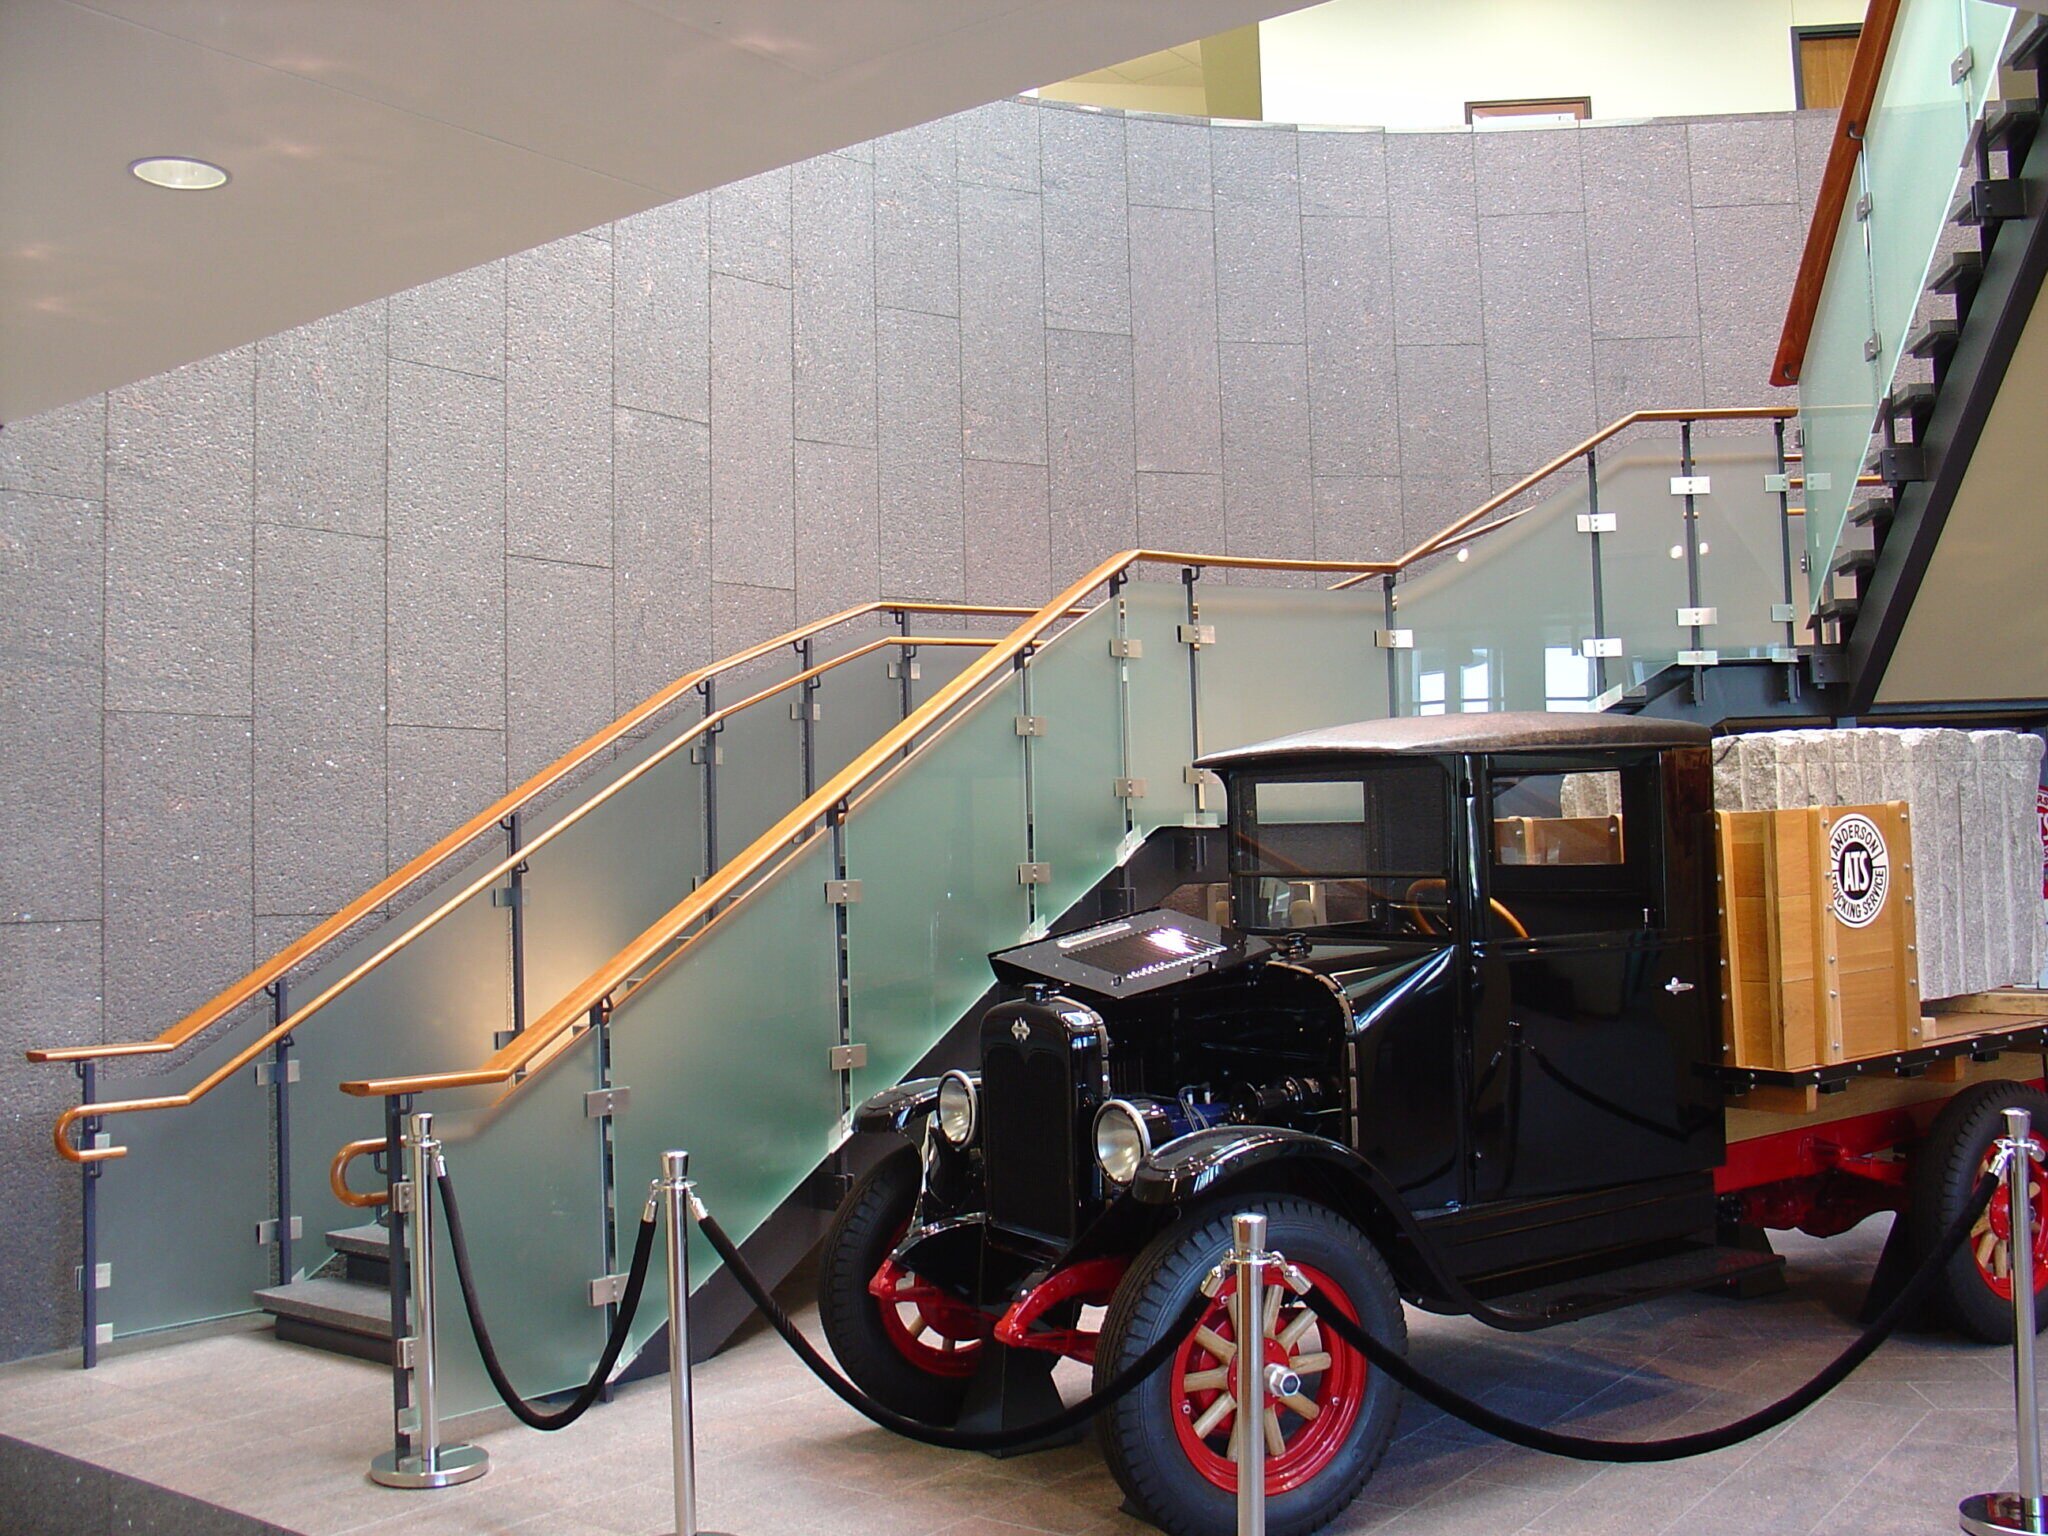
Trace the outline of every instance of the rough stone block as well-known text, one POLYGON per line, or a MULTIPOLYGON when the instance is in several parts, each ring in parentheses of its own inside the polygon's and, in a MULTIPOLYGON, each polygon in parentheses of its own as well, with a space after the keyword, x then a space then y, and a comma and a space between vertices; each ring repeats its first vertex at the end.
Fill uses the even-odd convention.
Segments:
POLYGON ((503 376, 506 309, 506 263, 501 260, 480 265, 393 296, 389 302, 389 357, 395 359, 492 377, 503 376))
POLYGON ((715 188, 707 194, 710 263, 713 271, 780 287, 790 287, 791 180, 789 168, 782 167, 715 188))
POLYGON ((959 115, 954 119, 958 175, 960 182, 1032 193, 1039 189, 1039 121, 1042 113, 1034 103, 1017 100, 1000 100, 959 115))
POLYGON ((614 401, 618 405, 701 421, 709 420, 709 302, 708 199, 700 196, 661 206, 619 221, 613 246, 615 269, 614 322, 614 401))
MULTIPOLYGON (((1266 344, 1227 343, 1221 344, 1226 551, 1231 554, 1313 558, 1315 543, 1314 496, 1308 467, 1310 430, 1306 347, 1266 344)), ((1309 585, 1314 577, 1281 572, 1233 571, 1232 585, 1309 585)))
POLYGON ((1216 473, 1221 469, 1221 435, 1217 351, 1217 302, 1213 220, 1202 210, 1135 206, 1131 209, 1132 345, 1137 464, 1141 470, 1216 473))
POLYGON ((1045 457, 1044 290, 1039 197, 1034 193, 969 185, 961 189, 960 356, 964 450, 968 458, 1043 464, 1045 457))
POLYGON ((881 598, 879 562, 880 514, 877 454, 874 449, 798 441, 796 445, 796 612, 801 623, 881 598))
POLYGON ((104 496, 107 423, 107 396, 99 395, 0 426, 0 489, 99 500, 104 496))
POLYGON ((1697 207, 1775 203, 1793 205, 1798 199, 1795 140, 1792 119, 1782 114, 1768 117, 1700 119, 1687 124, 1688 150, 1693 202, 1697 207))
POLYGON ((1400 473, 1394 331, 1388 229, 1384 218, 1305 218, 1302 222, 1314 470, 1319 474, 1380 476, 1400 473))
POLYGON ((1489 474, 1486 358, 1479 346, 1400 346, 1395 349, 1400 405, 1399 437, 1403 477, 1412 484, 1430 480, 1484 481, 1489 474))
POLYGON ((714 579, 788 588, 794 585, 792 361, 791 294, 786 290, 716 274, 712 280, 712 392, 711 471, 714 579))
POLYGON ((1388 213, 1387 135, 1380 130, 1303 129, 1297 132, 1296 144, 1300 181, 1300 203, 1303 216, 1384 218, 1388 213))
POLYGON ((1043 219, 1047 325, 1054 328, 1128 334, 1131 322, 1128 208, 1123 180, 1079 177, 1064 173, 1057 177, 1048 161, 1043 199, 1043 219))
POLYGON ((254 511, 257 520, 375 537, 384 534, 385 517, 386 361, 387 305, 380 300, 280 334, 258 344, 255 377, 254 511))
POLYGON ((612 578, 608 570, 514 558, 506 561, 508 628, 506 691, 508 770, 514 783, 526 779, 614 718, 612 578))
POLYGON ((878 305, 946 315, 958 314, 958 232, 955 119, 942 119, 878 139, 874 146, 875 298, 878 305))
POLYGON ((964 468, 965 539, 963 596, 969 601, 1011 604, 1044 602, 1054 590, 1050 536, 1048 471, 1044 465, 969 461, 964 468))
POLYGON ((826 156, 799 163, 793 170, 794 427, 797 439, 872 447, 874 440, 875 355, 874 340, 875 280, 872 167, 840 157, 826 156))
POLYGON ((949 317, 885 309, 878 312, 878 437, 881 504, 888 509, 879 530, 880 568, 890 595, 939 599, 956 598, 961 589, 964 546, 959 322, 949 317))
POLYGON ((631 707, 695 666, 710 661, 712 534, 710 487, 710 429, 703 424, 621 409, 614 417, 616 536, 613 595, 616 692, 621 707, 631 707))
MULTIPOLYGON (((1201 553, 1221 551, 1227 547, 1222 476, 1218 474, 1157 473, 1140 471, 1137 476, 1138 543, 1145 548, 1201 553)), ((1171 577, 1171 573, 1155 569, 1138 573, 1171 577)))
POLYGON ((509 258, 506 349, 506 508, 508 553, 609 566, 612 546, 612 252, 604 243, 570 237, 509 258))
POLYGON ((388 734, 387 755, 389 824, 388 855, 390 868, 397 869, 507 792, 504 731, 500 730, 394 726, 388 734))
POLYGON ((1356 561, 1394 560, 1405 552, 1400 480, 1396 477, 1350 475, 1316 477, 1313 488, 1315 528, 1314 552, 1317 559, 1356 561))
POLYGON ((1575 126, 1474 133, 1472 145, 1477 206, 1482 215, 1577 213, 1584 207, 1579 130, 1575 126))
POLYGON ((1603 425, 1635 410, 1695 406, 1703 402, 1704 384, 1698 336, 1633 339, 1595 337, 1592 346, 1594 373, 1594 416, 1603 425))
POLYGON ((1128 337, 1086 332, 1053 330, 1047 336, 1048 423, 1052 569, 1056 588, 1076 579, 1110 553, 1133 546, 1136 539, 1136 499, 1132 344, 1128 337))
POLYGON ((1209 210, 1213 202, 1209 127, 1198 122, 1132 117, 1125 122, 1128 196, 1133 205, 1209 210))
POLYGON ((1211 143, 1216 172, 1215 249, 1219 340, 1230 342, 1299 342, 1305 339, 1299 187, 1294 132, 1216 129, 1211 143))

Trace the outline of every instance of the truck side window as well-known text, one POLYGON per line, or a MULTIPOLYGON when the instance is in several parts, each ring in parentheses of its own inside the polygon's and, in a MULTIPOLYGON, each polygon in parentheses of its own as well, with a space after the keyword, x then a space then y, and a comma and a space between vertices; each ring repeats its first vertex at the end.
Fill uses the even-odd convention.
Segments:
POLYGON ((1630 932, 1642 929, 1656 901, 1647 872, 1650 850, 1634 844, 1654 842, 1657 770, 1654 756, 1629 764, 1495 760, 1488 774, 1490 830, 1488 935, 1496 939, 1630 932))

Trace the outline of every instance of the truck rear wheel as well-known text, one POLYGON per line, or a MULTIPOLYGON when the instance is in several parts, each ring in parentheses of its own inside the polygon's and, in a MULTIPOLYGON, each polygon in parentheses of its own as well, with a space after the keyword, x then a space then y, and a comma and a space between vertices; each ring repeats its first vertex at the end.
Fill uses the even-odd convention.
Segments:
MULTIPOLYGON (((1338 1515, 1362 1489, 1390 1441, 1401 1395, 1399 1386, 1326 1331, 1275 1274, 1264 1311, 1268 1359, 1288 1364, 1301 1379, 1301 1391, 1285 1401, 1268 1395, 1254 1427, 1267 1446, 1268 1530, 1275 1536, 1308 1536, 1338 1515)), ((1235 1530, 1237 1412, 1228 1372, 1233 1346, 1233 1291, 1228 1280, 1192 1336, 1162 1369, 1099 1416, 1105 1458, 1123 1491, 1145 1517, 1173 1536, 1227 1536, 1235 1530)), ((1180 1313, 1230 1246, 1230 1215, 1241 1206, 1212 1208, 1164 1231, 1141 1252, 1119 1286, 1105 1319, 1094 1371, 1097 1390, 1136 1359, 1180 1313)), ((1291 1197, 1249 1201, 1269 1215, 1268 1242, 1380 1338, 1405 1351, 1405 1324, 1398 1292, 1383 1260, 1357 1228, 1327 1209, 1291 1197)))
MULTIPOLYGON (((1915 1254, 1925 1257, 1965 1208, 1976 1185, 1995 1157, 1995 1141, 2004 1134, 2003 1109, 2022 1106, 2033 1114, 2035 1146, 2042 1147, 2048 1134, 2048 1095, 2014 1082, 1987 1082, 1963 1090, 1941 1110, 1914 1159, 1907 1216, 1915 1254)), ((2011 1208, 2002 1186, 1962 1247, 1949 1259, 1935 1287, 1932 1305, 1943 1322, 1967 1336, 1991 1343, 2010 1343, 2012 1336, 2011 1208)), ((2037 1299, 2048 1298, 2048 1172, 2036 1166, 2030 1181, 2033 1281, 2037 1299)), ((2048 1311, 2036 1311, 2043 1327, 2048 1325, 2048 1311)))
POLYGON ((829 1345, 850 1380, 892 1410, 929 1423, 950 1424, 956 1419, 979 1355, 986 1325, 975 1311, 911 1275, 892 1276, 887 1299, 874 1295, 870 1285, 907 1229, 922 1183, 917 1150, 906 1145, 885 1157, 856 1182, 833 1221, 825 1241, 819 1279, 820 1320, 829 1345))

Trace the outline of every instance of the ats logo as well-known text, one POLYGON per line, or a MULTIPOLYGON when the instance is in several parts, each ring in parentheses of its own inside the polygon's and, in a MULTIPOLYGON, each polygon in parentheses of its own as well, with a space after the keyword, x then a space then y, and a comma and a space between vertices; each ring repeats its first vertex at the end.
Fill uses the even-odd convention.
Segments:
POLYGON ((1849 927, 1862 928, 1872 923, 1882 910, 1889 885, 1889 863, 1887 847, 1877 826, 1866 816, 1850 814, 1835 822, 1829 844, 1833 911, 1838 921, 1849 927))

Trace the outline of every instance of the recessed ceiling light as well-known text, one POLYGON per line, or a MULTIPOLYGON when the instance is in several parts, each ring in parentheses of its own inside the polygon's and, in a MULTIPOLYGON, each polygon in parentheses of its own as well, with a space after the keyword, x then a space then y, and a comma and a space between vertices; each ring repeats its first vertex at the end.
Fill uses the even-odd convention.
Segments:
POLYGON ((146 183, 171 190, 210 190, 226 184, 230 178, 224 169, 211 163, 187 157, 168 156, 138 158, 129 168, 132 174, 146 183))

